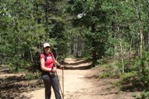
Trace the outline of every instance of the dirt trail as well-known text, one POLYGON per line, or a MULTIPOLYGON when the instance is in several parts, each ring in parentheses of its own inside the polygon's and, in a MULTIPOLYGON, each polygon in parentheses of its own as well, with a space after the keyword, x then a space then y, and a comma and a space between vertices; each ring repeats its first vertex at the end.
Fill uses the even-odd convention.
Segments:
MULTIPOLYGON (((129 92, 122 92, 114 88, 111 83, 116 80, 108 79, 100 79, 102 80, 96 79, 96 77, 99 72, 100 71, 96 68, 90 69, 87 68, 90 66, 90 63, 83 61, 85 60, 78 59, 80 60, 76 59, 67 58, 65 61, 67 64, 65 64, 66 68, 64 72, 64 89, 65 99, 134 99, 131 95, 133 94, 129 92)), ((28 99, 44 99, 44 88, 30 92, 26 92, 22 94, 25 96, 30 98, 28 99)), ((61 83, 62 78, 62 74, 61 70, 58 70, 58 75, 61 83)), ((53 92, 52 94, 52 98, 50 99, 55 99, 54 94, 53 92)))
MULTIPOLYGON (((118 79, 109 79, 111 78, 103 79, 97 79, 97 77, 101 72, 105 72, 103 68, 99 66, 94 68, 90 68, 90 63, 85 61, 81 59, 76 59, 68 58, 65 60, 64 81, 64 90, 65 98, 63 99, 134 99, 131 92, 123 92, 119 90, 117 90, 119 89, 115 87, 114 88, 112 83, 116 81, 118 79)), ((0 99, 44 99, 44 91, 42 80, 26 80, 25 77, 28 77, 23 73, 15 73, 15 74, 11 72, 6 68, 3 69, 3 66, 0 66, 0 99), (40 88, 39 89, 39 85, 42 85, 40 88)), ((58 69, 58 74, 60 82, 62 81, 62 71, 58 69)), ((55 99, 54 93, 52 91, 52 98, 50 99, 55 99)))

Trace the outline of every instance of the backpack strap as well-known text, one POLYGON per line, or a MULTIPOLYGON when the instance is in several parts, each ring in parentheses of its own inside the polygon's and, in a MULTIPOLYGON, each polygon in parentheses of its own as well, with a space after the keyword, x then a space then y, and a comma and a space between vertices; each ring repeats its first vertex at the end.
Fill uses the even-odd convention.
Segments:
POLYGON ((43 54, 44 55, 44 59, 46 62, 47 58, 47 55, 43 54))
POLYGON ((50 53, 53 59, 54 59, 54 56, 52 52, 50 53))
MULTIPOLYGON (((46 56, 43 52, 43 54, 45 57, 44 58, 46 62, 47 59, 47 54, 46 56)), ((54 59, 54 56, 52 52, 50 53, 53 59, 54 59)))
MULTIPOLYGON (((54 55, 51 51, 50 53, 54 61, 54 55)), ((56 67, 55 63, 54 65, 53 63, 53 67, 56 67)))

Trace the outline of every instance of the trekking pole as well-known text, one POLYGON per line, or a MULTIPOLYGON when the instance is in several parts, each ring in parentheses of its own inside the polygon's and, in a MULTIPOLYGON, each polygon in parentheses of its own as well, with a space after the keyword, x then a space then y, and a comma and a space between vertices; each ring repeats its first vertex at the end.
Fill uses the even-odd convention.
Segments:
POLYGON ((56 75, 58 79, 59 86, 61 93, 62 98, 65 99, 63 97, 63 93, 60 82, 56 71, 56 75))
POLYGON ((63 99, 64 99, 64 68, 62 68, 62 82, 63 92, 62 96, 63 94, 63 99))

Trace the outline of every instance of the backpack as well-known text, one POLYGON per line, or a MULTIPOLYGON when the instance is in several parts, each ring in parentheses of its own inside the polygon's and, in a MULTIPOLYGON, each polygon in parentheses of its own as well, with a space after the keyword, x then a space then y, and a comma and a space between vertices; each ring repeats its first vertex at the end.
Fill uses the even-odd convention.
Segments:
MULTIPOLYGON (((44 70, 41 69, 40 62, 40 54, 43 54, 39 52, 38 52, 34 55, 36 56, 34 62, 35 60, 34 65, 34 67, 35 71, 39 71, 42 72, 44 70)), ((46 62, 47 58, 47 57, 44 53, 45 59, 46 62)))

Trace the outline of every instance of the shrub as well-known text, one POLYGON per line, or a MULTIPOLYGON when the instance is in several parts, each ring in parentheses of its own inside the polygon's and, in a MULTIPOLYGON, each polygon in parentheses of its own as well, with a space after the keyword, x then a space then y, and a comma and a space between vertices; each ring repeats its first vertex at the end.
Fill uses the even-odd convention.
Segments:
POLYGON ((149 99, 149 91, 144 91, 139 95, 134 95, 132 96, 136 98, 134 99, 149 99))

